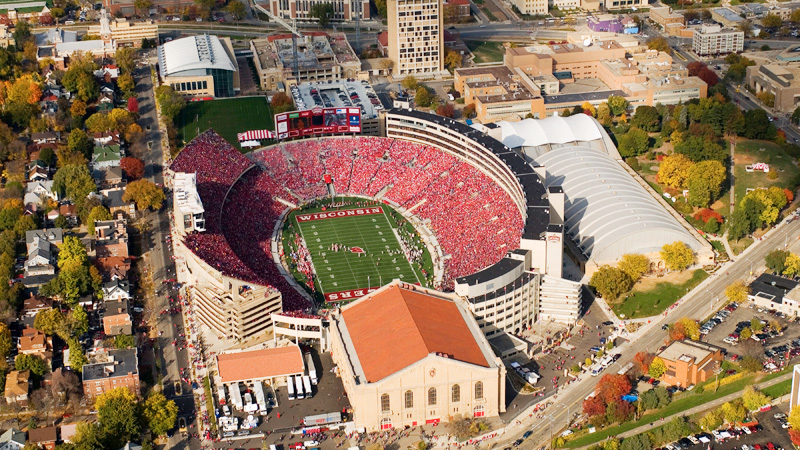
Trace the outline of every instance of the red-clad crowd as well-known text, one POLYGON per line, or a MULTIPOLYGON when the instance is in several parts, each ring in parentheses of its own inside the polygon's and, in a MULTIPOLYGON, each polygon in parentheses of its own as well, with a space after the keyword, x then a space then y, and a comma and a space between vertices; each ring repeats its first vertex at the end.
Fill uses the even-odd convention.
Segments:
MULTIPOLYGON (((413 213, 430 224, 445 254, 445 287, 451 287, 455 278, 473 273, 496 262, 508 251, 518 247, 523 227, 522 218, 510 197, 485 174, 473 166, 435 147, 385 138, 366 137, 308 140, 286 143, 250 155, 260 165, 248 171, 251 162, 214 133, 205 133, 188 144, 171 166, 174 171, 197 172, 198 189, 206 211, 207 232, 187 236, 186 245, 212 266, 229 276, 276 288, 282 292, 286 311, 304 310, 310 305, 284 279, 271 257, 271 236, 284 205, 277 198, 293 203, 309 202, 328 193, 324 180, 330 174, 337 195, 381 196, 407 208, 415 207, 413 213)), ((295 264, 305 260, 300 254, 295 264)))

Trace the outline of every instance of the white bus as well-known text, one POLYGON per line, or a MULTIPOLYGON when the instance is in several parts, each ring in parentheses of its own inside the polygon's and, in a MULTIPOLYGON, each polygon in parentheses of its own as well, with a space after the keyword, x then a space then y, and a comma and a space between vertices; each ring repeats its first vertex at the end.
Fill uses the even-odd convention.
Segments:
POLYGON ((295 378, 296 398, 299 399, 304 399, 304 395, 303 384, 302 379, 300 375, 296 375, 295 378))
POLYGON ((313 396, 311 386, 311 384, 310 377, 307 375, 302 376, 303 384, 306 395, 307 398, 311 398, 313 396))
POLYGON ((294 388, 293 377, 288 375, 287 380, 288 400, 295 400, 295 392, 294 388))

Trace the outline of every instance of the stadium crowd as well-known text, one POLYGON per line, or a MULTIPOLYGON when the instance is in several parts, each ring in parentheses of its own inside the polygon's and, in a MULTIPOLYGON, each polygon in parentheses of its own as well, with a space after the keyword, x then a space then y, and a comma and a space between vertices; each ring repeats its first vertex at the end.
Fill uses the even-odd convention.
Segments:
MULTIPOLYGON (((271 258, 271 235, 286 204, 277 199, 294 204, 311 202, 328 194, 324 175, 330 175, 336 195, 355 195, 384 198, 410 209, 434 231, 445 255, 445 288, 451 287, 455 278, 473 273, 496 262, 508 251, 518 247, 524 223, 511 198, 482 171, 450 154, 431 146, 377 137, 346 137, 297 141, 271 147, 249 155, 258 165, 251 169, 253 163, 213 132, 206 132, 189 143, 170 166, 174 172, 197 172, 198 190, 206 211, 207 232, 186 236, 186 245, 202 259, 226 275, 279 289, 283 294, 284 311, 296 311, 308 308, 308 302, 291 288, 271 258)), ((290 256, 294 263, 306 265, 304 255, 290 256)), ((419 253, 412 250, 410 257, 417 260, 419 253)))

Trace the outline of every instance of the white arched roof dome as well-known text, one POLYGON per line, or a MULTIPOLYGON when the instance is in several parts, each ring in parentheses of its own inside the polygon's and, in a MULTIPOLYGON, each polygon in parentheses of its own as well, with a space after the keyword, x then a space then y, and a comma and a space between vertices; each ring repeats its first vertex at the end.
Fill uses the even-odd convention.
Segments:
POLYGON ((536 158, 536 162, 546 168, 546 186, 562 186, 565 196, 565 231, 589 259, 599 264, 613 262, 626 253, 648 253, 659 251, 664 244, 681 241, 697 252, 704 246, 667 211, 610 156, 589 147, 571 146, 551 151, 536 158))
POLYGON ((543 119, 526 119, 515 122, 501 121, 496 123, 501 129, 501 142, 509 148, 526 147, 531 147, 550 144, 563 144, 573 142, 586 142, 604 138, 598 126, 600 125, 591 117, 582 113, 567 117, 554 116, 543 119))

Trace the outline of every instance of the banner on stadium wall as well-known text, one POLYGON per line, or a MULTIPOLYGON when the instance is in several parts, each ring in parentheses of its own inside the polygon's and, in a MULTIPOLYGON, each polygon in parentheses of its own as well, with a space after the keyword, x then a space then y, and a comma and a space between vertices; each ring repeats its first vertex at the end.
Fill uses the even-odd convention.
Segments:
POLYGON ((276 135, 280 139, 330 133, 361 133, 361 108, 324 108, 316 107, 310 110, 294 111, 275 115, 276 135))
POLYGON ((239 142, 258 140, 263 140, 274 139, 275 135, 272 131, 268 130, 253 130, 242 133, 238 133, 237 136, 239 142))

